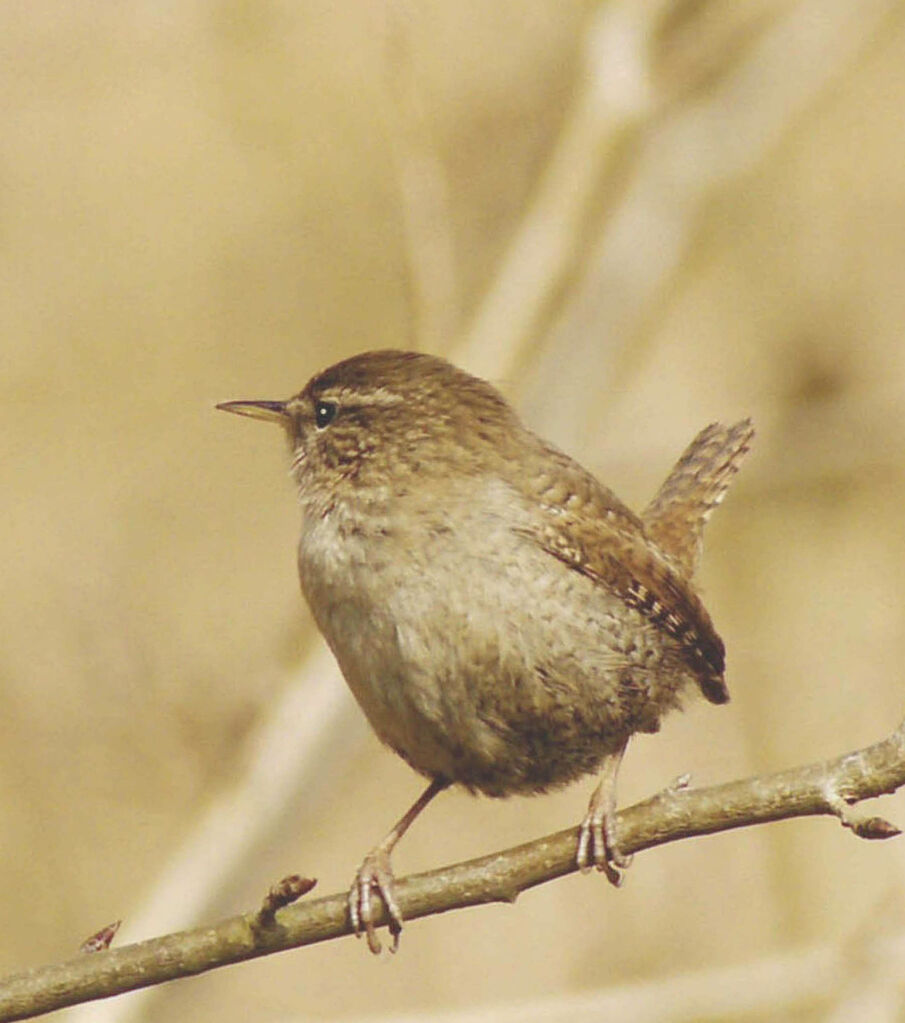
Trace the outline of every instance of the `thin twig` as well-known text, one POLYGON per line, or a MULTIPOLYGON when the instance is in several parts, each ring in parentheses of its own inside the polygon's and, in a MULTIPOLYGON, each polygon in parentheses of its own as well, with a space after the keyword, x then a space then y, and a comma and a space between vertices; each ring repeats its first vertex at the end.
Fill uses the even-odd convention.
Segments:
POLYGON ((80 949, 81 952, 91 954, 109 949, 115 936, 121 925, 121 920, 117 920, 107 925, 82 942, 80 949))
MULTIPOLYGON (((351 934, 346 893, 281 908, 270 927, 260 928, 258 910, 203 928, 194 929, 24 972, 0 981, 0 1021, 27 1018, 67 1006, 141 988, 275 952, 351 934)), ((905 721, 888 739, 835 759, 777 773, 698 790, 675 786, 619 813, 620 843, 628 854, 676 840, 788 818, 827 814, 839 817, 850 827, 852 819, 846 808, 855 802, 893 792, 905 784, 905 721)), ((412 876, 398 882, 398 903, 406 920, 489 902, 513 902, 521 892, 574 871, 577 829, 572 828, 511 849, 452 866, 412 876)), ((889 824, 868 829, 872 837, 889 837, 898 830, 889 824)))
POLYGON ((259 929, 274 926, 277 911, 293 903, 313 889, 317 883, 316 879, 304 878, 297 874, 293 874, 285 877, 271 887, 265 896, 253 920, 253 926, 259 929))

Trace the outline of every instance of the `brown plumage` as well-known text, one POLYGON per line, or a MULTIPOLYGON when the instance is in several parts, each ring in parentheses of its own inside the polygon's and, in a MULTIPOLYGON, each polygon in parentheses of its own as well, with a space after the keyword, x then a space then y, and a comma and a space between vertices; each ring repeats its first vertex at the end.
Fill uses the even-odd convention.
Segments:
POLYGON ((691 442, 642 514, 642 520, 648 537, 677 561, 686 575, 692 577, 700 561, 703 528, 713 511, 722 500, 754 437, 754 426, 749 418, 728 427, 716 422, 707 426, 691 442))
POLYGON ((723 495, 752 437, 751 422, 709 427, 694 440, 642 516, 638 516, 576 462, 528 430, 495 388, 437 358, 403 351, 368 352, 327 369, 287 402, 230 402, 221 408, 282 423, 289 437, 302 514, 299 567, 303 593, 355 696, 379 737, 432 782, 421 798, 364 861, 349 896, 352 921, 378 950, 371 895, 378 890, 386 904, 395 940, 401 927, 389 859, 393 846, 432 796, 453 782, 492 796, 546 791, 594 771, 603 771, 579 834, 578 865, 595 865, 618 883, 622 858, 614 832, 616 773, 628 739, 637 731, 654 731, 690 684, 716 704, 727 701, 724 647, 692 583, 704 522, 723 495))

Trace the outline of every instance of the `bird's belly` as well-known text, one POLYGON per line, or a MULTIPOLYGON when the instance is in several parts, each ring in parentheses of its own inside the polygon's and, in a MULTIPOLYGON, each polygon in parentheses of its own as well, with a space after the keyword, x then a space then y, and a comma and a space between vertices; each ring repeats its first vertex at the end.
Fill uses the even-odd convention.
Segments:
POLYGON ((400 661, 396 628, 378 610, 348 602, 335 608, 320 625, 351 691, 378 737, 393 749, 418 771, 430 777, 443 776, 456 781, 456 766, 450 750, 450 733, 444 722, 443 699, 434 675, 424 666, 400 661), (350 632, 354 632, 355 640, 349 641, 350 632))
POLYGON ((431 666, 401 656, 397 615, 399 583, 395 569, 401 555, 371 538, 367 545, 347 536, 333 544, 317 543, 306 545, 304 539, 298 551, 301 587, 318 626, 331 649, 354 696, 378 737, 420 772, 431 777, 442 775, 454 781, 455 767, 448 748, 448 738, 443 723, 442 694, 431 666))
POLYGON ((491 535, 485 547, 471 543, 467 553, 458 545, 432 545, 429 570, 414 571, 405 551, 378 553, 370 543, 367 560, 348 559, 333 576, 300 563, 306 597, 352 691, 378 736, 423 775, 444 777, 493 796, 550 789, 592 772, 634 732, 656 730, 661 712, 676 703, 676 691, 689 679, 676 647, 611 593, 531 546, 495 544, 491 535))

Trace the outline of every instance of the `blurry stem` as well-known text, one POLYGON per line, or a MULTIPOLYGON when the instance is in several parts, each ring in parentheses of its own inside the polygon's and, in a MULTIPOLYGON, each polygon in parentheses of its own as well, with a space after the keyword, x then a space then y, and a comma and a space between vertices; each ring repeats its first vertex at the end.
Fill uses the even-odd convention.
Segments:
MULTIPOLYGON (((601 229, 585 250, 577 275, 534 351, 529 381, 523 381, 524 408, 536 403, 557 410, 557 442, 566 447, 581 446, 593 418, 595 430, 606 429, 606 419, 619 420, 639 373, 660 334, 653 328, 688 259, 711 200, 729 185, 753 173, 831 86, 840 82, 900 7, 891 0, 799 0, 764 10, 755 30, 733 44, 731 31, 723 44, 734 59, 718 62, 708 47, 692 46, 687 60, 671 60, 669 45, 661 44, 653 65, 658 117, 645 126, 617 202, 608 211, 601 229), (583 373, 599 382, 592 393, 613 395, 604 420, 584 402, 575 400, 575 374, 583 373), (717 74, 705 89, 692 85, 709 63, 717 74), (673 95, 674 82, 684 90, 678 98, 673 95)), ((692 38, 707 4, 684 4, 689 22, 683 37, 692 38)), ((721 3, 712 6, 737 26, 739 9, 750 5, 721 3)), ((716 41, 712 28, 702 36, 716 41)))
POLYGON ((649 55, 652 32, 670 0, 617 0, 599 6, 585 38, 582 82, 537 188, 475 317, 456 348, 456 358, 474 372, 491 379, 508 378, 525 355, 526 347, 536 339, 551 308, 573 278, 589 216, 608 172, 622 158, 655 106, 649 79, 649 55))
MULTIPOLYGON (((271 925, 262 927, 259 909, 206 927, 190 930, 28 971, 0 981, 0 1021, 27 1018, 67 1006, 141 988, 276 952, 351 934, 346 892, 282 908, 271 925)), ((893 792, 905 784, 905 721, 890 737, 867 748, 834 759, 778 773, 698 790, 675 786, 619 813, 620 845, 629 854, 676 840, 796 817, 833 814, 862 838, 886 838, 898 833, 895 827, 879 817, 856 817, 849 808, 855 802, 893 792)), ((398 902, 405 920, 490 902, 514 902, 520 892, 575 871, 577 829, 573 828, 508 850, 452 866, 412 876, 397 883, 398 902)))
POLYGON ((441 351, 447 348, 455 329, 458 311, 458 298, 449 192, 446 171, 432 136, 430 121, 424 96, 425 84, 417 66, 411 38, 412 23, 417 13, 403 0, 396 0, 386 8, 385 43, 385 79, 380 94, 383 99, 383 117, 395 166, 400 199, 400 215, 404 242, 412 328, 411 347, 428 351, 441 351))
MULTIPOLYGON (((480 375, 496 379, 510 375, 574 273, 585 228, 602 183, 654 106, 648 77, 651 39, 662 13, 673 5, 673 0, 613 0, 598 7, 584 39, 583 74, 578 95, 566 119, 532 201, 521 220, 486 295, 457 348, 457 359, 480 375)), ((447 351, 458 322, 458 297, 448 182, 442 160, 431 138, 430 122, 410 36, 416 10, 404 0, 397 0, 387 8, 387 49, 384 115, 396 163, 416 347, 431 351, 447 351)))

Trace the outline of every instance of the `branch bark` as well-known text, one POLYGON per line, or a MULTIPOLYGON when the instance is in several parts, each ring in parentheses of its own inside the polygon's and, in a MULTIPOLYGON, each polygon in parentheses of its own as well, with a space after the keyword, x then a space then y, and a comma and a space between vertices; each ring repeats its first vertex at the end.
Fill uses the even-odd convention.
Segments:
MULTIPOLYGON (((0 980, 0 1021, 29 1018, 67 1006, 111 996, 253 958, 351 934, 345 892, 282 908, 274 917, 257 910, 214 924, 29 970, 0 980)), ((888 838, 900 833, 896 827, 880 817, 861 815, 850 809, 856 802, 896 791, 905 784, 905 720, 890 737, 861 750, 799 768, 702 789, 672 787, 619 813, 620 844, 625 853, 636 853, 671 841, 795 817, 831 814, 862 838, 888 838)), ((573 828, 488 856, 409 877, 398 882, 398 902, 406 920, 489 902, 514 902, 521 892, 574 871, 577 829, 573 828)))

